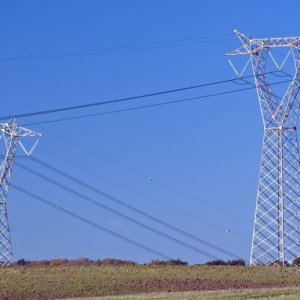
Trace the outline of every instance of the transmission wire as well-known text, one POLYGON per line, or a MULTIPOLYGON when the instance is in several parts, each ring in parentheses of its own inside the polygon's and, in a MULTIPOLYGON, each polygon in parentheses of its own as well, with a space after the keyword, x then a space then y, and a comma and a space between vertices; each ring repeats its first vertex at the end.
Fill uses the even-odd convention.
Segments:
POLYGON ((220 258, 199 249, 189 244, 171 236, 156 229, 146 224, 128 216, 97 201, 80 193, 80 192, 75 191, 67 186, 52 179, 19 163, 15 162, 16 165, 26 171, 64 190, 92 204, 110 212, 124 219, 152 232, 157 234, 178 244, 200 254, 213 259, 220 259, 220 258))
MULTIPOLYGON (((170 47, 185 46, 196 45, 204 43, 219 42, 235 40, 232 32, 227 34, 218 34, 203 36, 188 38, 170 40, 166 41, 156 42, 148 42, 133 44, 110 47, 89 49, 83 50, 79 50, 61 51, 49 53, 41 54, 28 55, 9 57, 4 57, 0 58, 0 62, 15 61, 28 61, 32 60, 54 58, 73 57, 87 55, 103 54, 112 53, 116 53, 124 51, 141 50, 155 49, 160 48, 170 47), (225 37, 222 39, 215 39, 211 40, 211 38, 217 38, 220 37, 225 37), (224 38, 230 36, 233 38, 224 38)), ((298 31, 291 31, 287 32, 275 33, 274 35, 282 34, 300 32, 298 31)))
POLYGON ((172 258, 148 247, 113 231, 94 222, 77 214, 76 214, 69 210, 55 204, 39 196, 20 187, 10 182, 10 186, 20 192, 27 195, 36 200, 45 204, 62 212, 63 213, 68 215, 82 222, 94 227, 111 235, 115 237, 133 245, 153 254, 157 255, 165 259, 173 260, 172 258))
POLYGON ((123 51, 141 50, 154 49, 158 48, 179 46, 192 45, 211 42, 218 42, 222 41, 233 40, 233 33, 228 34, 219 34, 203 36, 188 38, 171 40, 159 42, 149 42, 134 44, 125 45, 110 47, 100 48, 81 50, 65 51, 48 53, 42 54, 28 55, 9 57, 4 57, 0 58, 0 62, 5 61, 24 61, 42 59, 53 58, 70 57, 86 55, 103 54, 109 53, 114 52, 112 53, 123 51), (226 37, 232 36, 232 38, 221 39, 217 39, 211 40, 211 38, 226 37))
MULTIPOLYGON (((109 100, 97 102, 93 102, 85 104, 70 106, 39 111, 10 115, 0 117, 0 120, 4 120, 9 119, 13 117, 18 118, 31 117, 33 116, 49 114, 61 112, 86 108, 104 105, 123 102, 151 97, 161 95, 178 92, 210 86, 212 86, 225 83, 232 82, 239 80, 238 78, 229 79, 196 85, 168 90, 161 91, 140 95, 109 100)), ((242 77, 245 79, 254 77, 252 75, 242 77)), ((264 74, 271 74, 280 71, 273 71, 264 74)), ((204 95, 203 98, 215 96, 214 95, 208 96, 204 95)), ((232 92, 230 91, 229 92, 225 92, 225 94, 232 92)))
MULTIPOLYGON (((22 126, 29 126, 34 125, 54 123, 64 121, 68 121, 72 120, 79 119, 104 115, 130 111, 142 109, 155 107, 173 104, 203 99, 229 94, 256 89, 256 85, 251 87, 233 90, 222 92, 205 95, 194 97, 175 100, 146 105, 133 107, 130 108, 120 109, 104 112, 89 114, 71 117, 62 118, 43 121, 38 122, 28 123, 22 124, 22 126)), ((272 85, 272 86, 285 83, 290 82, 290 80, 285 80, 287 81, 281 81, 270 84, 268 85, 272 85)))
MULTIPOLYGON (((50 131, 51 130, 45 130, 47 131, 58 137, 63 140, 76 146, 92 153, 116 165, 133 173, 142 177, 150 179, 149 178, 150 177, 140 172, 113 160, 107 157, 87 148, 67 139, 50 131)), ((244 221, 250 222, 250 220, 241 217, 228 211, 221 208, 209 202, 204 201, 204 200, 194 196, 179 189, 164 183, 161 181, 155 179, 155 181, 166 188, 167 188, 176 192, 184 195, 195 200, 200 201, 205 204, 213 207, 225 213, 238 218, 244 221)), ((286 81, 284 81, 273 83, 272 85, 278 84, 286 82, 289 82, 290 80, 286 81)), ((249 89, 254 89, 255 87, 251 86, 253 87, 246 88, 249 89)), ((154 179, 152 178, 151 178, 152 181, 154 179)))
POLYGON ((156 183, 162 186, 179 194, 183 195, 192 199, 198 202, 200 202, 206 205, 214 208, 226 214, 239 219, 247 223, 251 223, 252 222, 248 219, 235 214, 212 203, 204 200, 198 197, 188 193, 178 188, 159 180, 140 171, 110 158, 85 146, 79 144, 52 131, 43 127, 40 128, 45 131, 60 139, 65 142, 77 147, 79 149, 83 151, 88 152, 121 168, 138 176, 156 183))
MULTIPOLYGON (((159 201, 158 199, 136 190, 128 187, 122 184, 97 173, 92 171, 91 170, 78 165, 68 160, 50 152, 45 150, 40 147, 38 149, 47 155, 51 156, 68 164, 78 169, 86 172, 92 175, 108 182, 128 191, 131 192, 155 202, 170 209, 174 210, 190 217, 198 221, 203 222, 210 225, 222 230, 226 230, 229 229, 225 227, 218 224, 212 223, 212 222, 195 215, 185 210, 179 208, 175 206, 169 204, 165 202, 159 201)), ((233 234, 245 239, 249 239, 246 236, 240 233, 231 230, 230 232, 233 234)))
POLYGON ((221 248, 204 240, 197 237, 179 228, 169 224, 168 223, 137 208, 133 206, 128 203, 106 193, 99 189, 94 187, 87 183, 55 167, 50 165, 35 157, 31 157, 32 160, 45 168, 70 180, 75 183, 84 187, 90 190, 123 207, 151 220, 187 237, 207 246, 213 248, 213 249, 222 253, 236 258, 240 258, 240 257, 221 248))

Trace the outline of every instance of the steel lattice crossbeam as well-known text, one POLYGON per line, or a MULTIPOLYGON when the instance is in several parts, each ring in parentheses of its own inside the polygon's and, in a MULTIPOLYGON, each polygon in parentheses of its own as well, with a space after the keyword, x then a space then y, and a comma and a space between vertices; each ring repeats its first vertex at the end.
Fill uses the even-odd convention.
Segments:
POLYGON ((9 185, 12 173, 13 165, 16 153, 17 145, 18 143, 20 145, 27 155, 30 155, 37 143, 38 138, 32 146, 29 151, 23 145, 19 139, 22 137, 40 137, 40 134, 25 128, 16 125, 15 120, 13 122, 9 123, 0 123, 0 138, 3 139, 6 148, 6 152, 2 161, 0 169, 0 265, 10 265, 13 261, 13 254, 7 214, 7 197, 9 185))
POLYGON ((250 59, 258 95, 264 126, 263 150, 262 154, 253 233, 250 263, 252 265, 265 265, 276 263, 283 265, 292 264, 295 258, 300 256, 300 167, 296 128, 300 102, 299 88, 300 89, 299 63, 300 51, 300 37, 253 39, 235 31, 243 45, 226 55, 250 55, 250 59), (266 77, 266 61, 269 56, 275 62, 270 50, 279 47, 290 47, 289 53, 294 61, 295 71, 290 83, 283 97, 275 96, 266 77))

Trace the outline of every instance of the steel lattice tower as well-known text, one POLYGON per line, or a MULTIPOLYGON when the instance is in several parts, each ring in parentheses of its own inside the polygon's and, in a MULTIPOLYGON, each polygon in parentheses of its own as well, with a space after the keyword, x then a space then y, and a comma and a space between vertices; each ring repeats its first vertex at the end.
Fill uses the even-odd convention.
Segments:
POLYGON ((249 55, 259 100, 264 127, 263 147, 261 161, 253 234, 250 261, 250 265, 265 265, 276 263, 282 265, 293 264, 293 260, 300 255, 300 169, 296 127, 300 106, 300 77, 299 73, 300 63, 300 37, 270 38, 258 39, 250 38, 241 33, 235 32, 243 45, 226 55, 249 55), (267 58, 271 59, 280 70, 283 65, 278 66, 270 50, 279 47, 288 47, 289 52, 283 63, 287 61, 288 56, 293 59, 295 71, 283 96, 279 97, 274 94, 266 75, 266 64, 267 58))
POLYGON ((38 142, 38 138, 28 152, 27 148, 21 143, 20 138, 23 137, 40 137, 40 134, 25 128, 16 125, 15 119, 10 123, 0 123, 0 139, 3 139, 6 149, 0 169, 0 265, 10 265, 13 261, 13 255, 10 235, 8 219, 7 214, 7 196, 8 192, 9 184, 11 178, 14 160, 16 156, 17 145, 19 144, 26 154, 30 155, 38 142))

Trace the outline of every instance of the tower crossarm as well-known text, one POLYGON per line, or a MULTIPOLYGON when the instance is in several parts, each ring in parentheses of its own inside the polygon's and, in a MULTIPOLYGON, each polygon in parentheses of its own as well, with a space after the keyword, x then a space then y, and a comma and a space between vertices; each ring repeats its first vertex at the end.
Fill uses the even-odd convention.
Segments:
POLYGON ((228 56, 241 55, 257 54, 264 49, 276 48, 281 47, 289 47, 293 48, 300 49, 300 37, 294 37, 272 38, 264 38, 260 39, 247 37, 247 36, 235 30, 236 31, 234 31, 242 43, 242 46, 239 47, 225 54, 228 56))
POLYGON ((39 133, 15 124, 15 122, 11 123, 0 123, 0 131, 4 134, 6 134, 12 137, 28 137, 41 136, 41 134, 39 133))

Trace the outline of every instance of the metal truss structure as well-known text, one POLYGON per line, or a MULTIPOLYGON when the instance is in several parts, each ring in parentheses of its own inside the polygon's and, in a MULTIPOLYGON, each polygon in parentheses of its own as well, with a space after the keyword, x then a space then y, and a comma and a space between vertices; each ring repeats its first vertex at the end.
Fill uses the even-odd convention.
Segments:
POLYGON ((299 73, 300 65, 300 37, 268 38, 258 39, 250 38, 239 32, 235 32, 243 45, 225 55, 249 55, 258 95, 264 126, 263 148, 262 153, 253 233, 250 262, 251 265, 267 265, 272 264, 291 265, 296 257, 300 257, 300 167, 296 128, 300 105, 300 77, 299 73), (288 58, 292 59, 295 70, 287 89, 282 97, 275 95, 267 79, 266 70, 267 59, 272 61, 280 71, 288 58), (271 50, 279 47, 287 47, 288 53, 281 65, 277 64, 271 50))
POLYGON ((19 144, 28 157, 32 152, 37 144, 39 138, 41 134, 22 127, 17 126, 14 118, 13 121, 9 123, 0 123, 0 139, 4 140, 5 150, 5 155, 1 156, 3 158, 0 169, 0 265, 10 265, 13 261, 13 255, 10 235, 8 219, 7 214, 7 196, 8 192, 9 184, 11 178, 14 160, 16 156, 17 145, 19 144), (36 139, 34 143, 29 150, 21 143, 20 138, 23 137, 35 137, 36 139))

